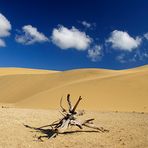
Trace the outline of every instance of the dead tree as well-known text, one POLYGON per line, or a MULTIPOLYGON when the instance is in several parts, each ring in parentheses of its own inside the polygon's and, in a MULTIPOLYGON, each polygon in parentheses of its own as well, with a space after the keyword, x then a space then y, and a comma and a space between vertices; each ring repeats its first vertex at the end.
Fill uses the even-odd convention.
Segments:
POLYGON ((62 105, 62 97, 60 101, 60 105, 61 109, 60 112, 63 116, 63 118, 57 121, 56 121, 49 125, 40 127, 40 128, 44 128, 45 127, 50 126, 55 133, 53 136, 53 137, 60 133, 64 133, 68 128, 70 126, 76 126, 81 129, 83 129, 83 126, 97 130, 101 132, 106 132, 109 130, 105 130, 105 129, 101 127, 102 128, 96 127, 93 123, 94 118, 93 120, 93 118, 82 121, 77 120, 77 117, 83 115, 84 113, 84 111, 78 112, 76 112, 76 109, 79 103, 82 100, 81 95, 74 106, 72 106, 70 98, 70 94, 67 95, 68 110, 65 109, 62 105))

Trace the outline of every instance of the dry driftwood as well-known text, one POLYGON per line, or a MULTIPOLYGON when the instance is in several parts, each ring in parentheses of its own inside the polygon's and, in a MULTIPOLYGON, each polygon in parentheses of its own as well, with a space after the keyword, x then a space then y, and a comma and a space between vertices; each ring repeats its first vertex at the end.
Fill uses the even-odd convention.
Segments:
MULTIPOLYGON (((40 127, 39 129, 43 128, 48 127, 50 126, 54 134, 49 138, 55 137, 59 134, 61 134, 66 133, 66 129, 67 130, 69 126, 76 126, 81 129, 83 129, 83 126, 93 129, 97 130, 99 132, 107 132, 110 130, 107 130, 101 127, 100 128, 95 126, 93 123, 94 119, 93 118, 82 121, 80 121, 76 118, 79 116, 85 115, 84 114, 84 110, 77 112, 76 113, 76 109, 79 103, 82 99, 82 97, 80 96, 77 101, 75 105, 73 106, 75 107, 72 106, 70 98, 70 94, 67 95, 68 110, 65 109, 62 105, 62 99, 64 98, 61 98, 60 102, 60 106, 61 108, 60 113, 62 114, 63 118, 52 123, 52 124, 40 127)), ((42 136, 41 136, 39 137, 37 138, 42 141, 42 136)))
POLYGON ((109 130, 106 130, 103 128, 96 127, 93 123, 93 118, 82 121, 77 120, 78 115, 79 116, 82 116, 84 113, 84 111, 76 112, 76 109, 79 103, 82 99, 82 97, 80 96, 77 101, 75 105, 74 106, 73 108, 70 98, 70 94, 67 95, 68 110, 65 109, 62 105, 62 99, 63 99, 62 97, 60 101, 60 105, 61 109, 60 112, 63 116, 63 118, 52 123, 52 124, 40 127, 40 128, 44 128, 45 127, 50 126, 55 133, 53 136, 54 138, 57 134, 62 133, 64 133, 68 128, 70 126, 76 126, 80 128, 81 129, 83 129, 83 126, 97 130, 101 132, 106 132, 109 130))

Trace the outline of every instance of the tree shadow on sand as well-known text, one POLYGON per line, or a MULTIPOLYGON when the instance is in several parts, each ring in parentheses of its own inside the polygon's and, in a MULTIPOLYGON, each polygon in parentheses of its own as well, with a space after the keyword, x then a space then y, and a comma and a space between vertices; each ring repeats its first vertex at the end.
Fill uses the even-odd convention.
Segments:
MULTIPOLYGON (((25 127, 30 129, 35 130, 30 132, 38 132, 45 135, 40 136, 37 137, 36 135, 36 137, 38 141, 43 142, 43 139, 41 138, 48 138, 46 139, 54 138, 58 135, 57 132, 52 129, 46 129, 38 127, 34 127, 27 125, 23 124, 25 127)), ((59 133, 62 134, 66 134, 64 135, 68 134, 81 133, 96 133, 97 132, 98 133, 100 131, 92 130, 77 130, 73 131, 67 131, 63 133, 59 133)))

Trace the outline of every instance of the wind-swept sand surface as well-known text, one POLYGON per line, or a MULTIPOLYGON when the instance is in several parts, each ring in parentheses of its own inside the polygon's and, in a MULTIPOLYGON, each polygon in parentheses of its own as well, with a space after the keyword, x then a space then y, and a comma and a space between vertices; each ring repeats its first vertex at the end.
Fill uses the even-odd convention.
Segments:
POLYGON ((36 69, 22 68, 0 68, 0 76, 12 75, 27 74, 46 74, 55 73, 59 71, 49 70, 42 70, 36 69))
POLYGON ((53 71, 39 70, 15 68, 4 68, 0 69, 0 148, 38 148, 42 147, 59 148, 64 148, 68 147, 81 148, 103 147, 108 148, 147 148, 148 146, 148 70, 148 66, 144 66, 138 68, 120 71, 100 69, 81 69, 59 72, 61 71, 53 71), (47 138, 50 134, 48 130, 35 130, 34 128, 49 124, 60 118, 60 114, 58 112, 60 98, 63 96, 63 105, 66 106, 65 96, 66 97, 67 93, 71 93, 72 102, 75 103, 80 94, 83 98, 77 109, 82 109, 86 110, 86 114, 83 118, 95 118, 95 124, 98 126, 109 130, 109 133, 98 133, 86 128, 82 132, 77 129, 69 129, 69 131, 78 131, 64 134, 52 139, 47 138), (44 141, 42 142, 37 141, 37 137, 45 135, 44 141), (28 128, 23 125, 27 125, 33 128, 28 128))
POLYGON ((79 106, 89 110, 108 111, 131 111, 148 112, 148 66, 144 66, 138 68, 126 70, 117 71, 100 69, 80 69, 61 72, 49 71, 36 70, 20 69, 5 69, 5 73, 3 69, 0 69, 0 74, 2 70, 3 71, 0 75, 0 103, 9 103, 13 104, 18 107, 31 108, 53 109, 57 109, 58 107, 61 96, 65 96, 70 93, 74 103, 80 94, 83 98, 83 103, 79 106))
POLYGON ((77 148, 93 148, 91 147, 98 148, 148 148, 148 114, 134 113, 127 113, 105 112, 86 112, 86 114, 83 118, 95 117, 95 124, 100 127, 104 127, 110 131, 107 133, 103 133, 95 132, 87 128, 83 129, 82 131, 78 129, 69 129, 69 131, 73 131, 77 130, 77 132, 59 135, 55 138, 49 139, 47 138, 48 134, 48 130, 44 130, 42 133, 41 130, 35 130, 32 128, 37 128, 41 126, 49 124, 56 120, 60 117, 58 111, 54 110, 42 110, 24 109, 6 108, 2 108, 0 111, 0 148, 72 148, 70 147, 77 148), (43 138, 43 142, 39 142, 36 138, 40 136, 46 136, 43 138), (33 127, 31 128, 25 128, 24 124, 33 127))

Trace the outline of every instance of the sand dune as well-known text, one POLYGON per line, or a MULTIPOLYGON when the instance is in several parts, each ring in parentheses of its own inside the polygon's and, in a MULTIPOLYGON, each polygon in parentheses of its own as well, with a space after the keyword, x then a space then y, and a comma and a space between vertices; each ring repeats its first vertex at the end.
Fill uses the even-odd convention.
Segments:
POLYGON ((18 107, 33 108, 58 108, 61 96, 66 96, 67 93, 71 93, 74 102, 80 94, 84 99, 80 106, 86 109, 91 110, 114 111, 116 110, 121 111, 129 111, 148 112, 148 66, 141 67, 127 70, 121 70, 117 71, 113 70, 97 69, 80 69, 60 72, 52 71, 45 71, 39 70, 7 68, 8 69, 0 69, 0 103, 9 103, 13 104, 18 107))
POLYGON ((44 74, 55 73, 59 71, 49 70, 42 70, 36 69, 22 68, 0 68, 0 76, 11 75, 26 74, 44 74))

